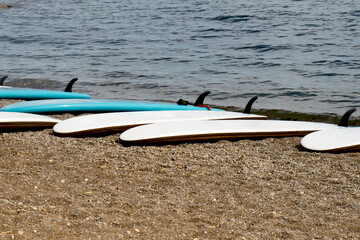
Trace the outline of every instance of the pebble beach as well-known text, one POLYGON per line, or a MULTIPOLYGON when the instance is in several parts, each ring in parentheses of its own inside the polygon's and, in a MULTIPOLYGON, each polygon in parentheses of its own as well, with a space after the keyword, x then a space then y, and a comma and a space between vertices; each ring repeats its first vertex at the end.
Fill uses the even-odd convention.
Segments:
MULTIPOLYGON (((118 134, 98 137, 70 138, 54 136, 51 129, 5 132, 0 133, 0 239, 360 239, 360 152, 338 153, 319 153, 306 151, 300 145, 301 137, 293 137, 238 140, 156 146, 122 146, 118 134)), ((50 115, 60 119, 70 118, 72 114, 50 115)), ((16 101, 12 100, 0 100, 0 107, 16 101)))

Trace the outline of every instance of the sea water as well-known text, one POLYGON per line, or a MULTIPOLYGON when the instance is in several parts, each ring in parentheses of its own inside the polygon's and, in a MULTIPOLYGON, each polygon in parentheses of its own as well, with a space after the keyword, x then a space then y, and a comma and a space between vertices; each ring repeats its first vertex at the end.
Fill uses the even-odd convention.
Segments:
MULTIPOLYGON (((280 109, 310 113, 333 113, 341 115, 350 107, 360 107, 360 0, 326 0, 322 1, 306 0, 181 0, 36 0, 9 1, 4 0, 0 3, 14 5, 9 9, 0 9, 0 75, 10 75, 6 84, 10 85, 20 79, 39 79, 46 80, 44 88, 57 89, 65 85, 73 77, 80 78, 74 87, 74 91, 90 94, 94 98, 113 98, 176 101, 180 98, 193 101, 202 91, 211 90, 205 102, 214 105, 243 107, 252 96, 260 97, 253 108, 280 109)), ((360 109, 354 115, 359 117, 360 109)))

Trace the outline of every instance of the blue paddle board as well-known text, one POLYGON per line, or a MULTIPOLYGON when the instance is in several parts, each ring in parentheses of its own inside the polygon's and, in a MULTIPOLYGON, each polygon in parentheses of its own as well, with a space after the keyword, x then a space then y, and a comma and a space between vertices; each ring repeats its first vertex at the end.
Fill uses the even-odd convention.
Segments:
MULTIPOLYGON (((75 78, 70 81, 64 92, 58 91, 44 90, 28 88, 21 88, 5 86, 0 86, 0 99, 22 99, 26 100, 51 99, 89 99, 90 97, 89 95, 80 93, 74 93, 70 90, 74 82, 78 80, 75 78)), ((1 78, 0 84, 2 85, 3 81, 7 78, 5 77, 1 78)))
MULTIPOLYGON (((204 107, 188 105, 180 105, 169 103, 145 101, 118 100, 116 99, 50 99, 48 100, 39 100, 15 103, 2 107, 0 111, 32 113, 69 113, 74 112, 78 113, 95 112, 117 112, 140 111, 152 111, 175 110, 208 110, 208 108, 204 107)), ((218 109, 210 109, 213 110, 220 110, 218 109)))

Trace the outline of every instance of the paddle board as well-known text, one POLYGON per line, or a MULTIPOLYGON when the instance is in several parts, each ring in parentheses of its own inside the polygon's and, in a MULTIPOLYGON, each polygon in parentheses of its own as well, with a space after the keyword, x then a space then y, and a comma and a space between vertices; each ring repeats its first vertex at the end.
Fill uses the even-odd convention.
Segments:
POLYGON ((28 88, 21 88, 5 86, 1 86, 4 80, 5 80, 3 76, 0 80, 0 98, 5 99, 22 99, 26 100, 43 99, 70 99, 68 98, 77 99, 87 99, 91 97, 87 94, 77 93, 73 93, 72 90, 73 83, 79 79, 76 78, 72 79, 67 86, 64 92, 58 91, 44 90, 28 88))
POLYGON ((56 124, 53 129, 54 133, 59 136, 82 136, 94 134, 109 133, 117 132, 126 130, 132 127, 153 123, 199 120, 230 119, 266 119, 266 116, 252 114, 248 114, 236 112, 220 111, 183 111, 157 111, 135 112, 108 113, 87 115, 67 119, 56 124))
POLYGON ((78 113, 103 112, 112 112, 135 111, 152 111, 156 110, 160 111, 167 110, 209 110, 205 107, 189 106, 178 105, 169 103, 141 101, 132 101, 112 99, 60 99, 58 100, 38 100, 26 102, 21 102, 8 105, 0 109, 0 111, 20 112, 35 113, 69 113, 74 112, 78 113))
POLYGON ((3 131, 7 129, 28 128, 43 128, 52 127, 59 122, 60 122, 60 120, 50 117, 40 115, 25 113, 4 112, 0 112, 0 131, 3 131))
POLYGON ((15 103, 3 107, 0 111, 22 112, 35 113, 62 113, 69 112, 73 113, 98 112, 113 112, 136 111, 153 111, 176 110, 221 110, 219 109, 211 109, 207 105, 203 105, 203 101, 206 95, 207 95, 211 92, 208 91, 201 94, 196 101, 195 105, 191 105, 170 103, 146 101, 125 100, 113 99, 75 99, 41 100, 26 102, 15 103))
POLYGON ((309 150, 316 151, 331 152, 360 150, 360 127, 339 127, 335 129, 324 130, 312 133, 307 135, 301 139, 301 145, 305 148, 309 150))
POLYGON ((351 151, 360 149, 360 127, 349 127, 348 125, 349 119, 352 113, 356 111, 356 108, 351 108, 344 114, 338 125, 338 128, 328 130, 324 130, 309 134, 302 138, 301 145, 305 148, 314 151, 334 152, 339 151, 351 151))
POLYGON ((120 136, 120 140, 126 144, 142 144, 165 143, 188 141, 217 140, 224 139, 252 138, 253 137, 272 137, 295 136, 303 136, 314 131, 337 128, 338 126, 333 124, 295 121, 269 120, 214 120, 210 121, 202 121, 174 122, 158 123, 140 126, 132 128, 124 132, 120 136))

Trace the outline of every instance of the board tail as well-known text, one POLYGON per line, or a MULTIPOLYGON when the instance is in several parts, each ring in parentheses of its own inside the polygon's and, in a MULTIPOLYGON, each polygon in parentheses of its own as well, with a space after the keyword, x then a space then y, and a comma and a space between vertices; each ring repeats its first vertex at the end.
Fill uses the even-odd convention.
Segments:
POLYGON ((64 91, 65 92, 72 92, 72 88, 74 83, 79 79, 77 78, 73 78, 67 85, 64 91))
POLYGON ((342 117, 338 125, 338 126, 347 127, 348 127, 348 125, 349 119, 352 113, 356 111, 356 108, 352 108, 350 109, 346 112, 345 113, 342 117))
POLYGON ((6 78, 7 80, 8 76, 4 76, 0 78, 0 86, 3 86, 3 84, 6 78))

